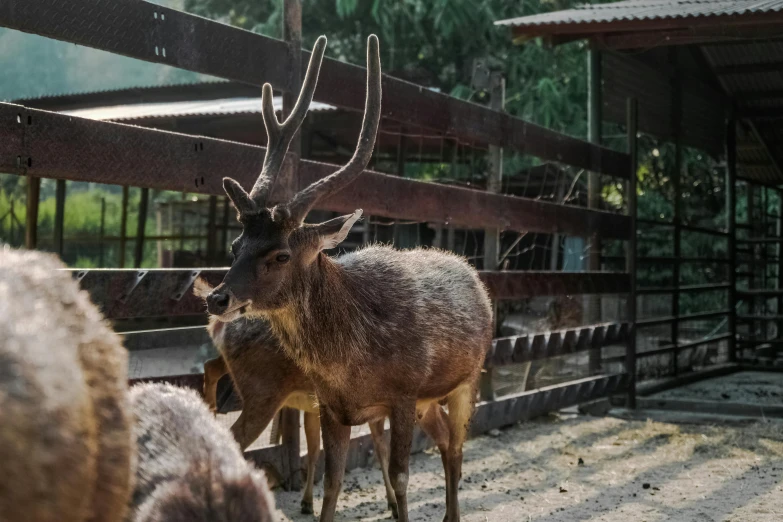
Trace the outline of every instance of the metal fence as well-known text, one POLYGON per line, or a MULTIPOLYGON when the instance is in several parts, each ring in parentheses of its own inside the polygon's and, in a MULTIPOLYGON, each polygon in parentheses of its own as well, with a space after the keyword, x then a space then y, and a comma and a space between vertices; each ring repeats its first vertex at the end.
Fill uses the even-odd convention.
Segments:
MULTIPOLYGON (((361 207, 367 215, 471 229, 541 233, 626 242, 626 272, 481 271, 494 300, 581 294, 627 295, 627 315, 621 322, 495 339, 486 360, 487 381, 496 367, 600 349, 608 345, 625 345, 624 370, 605 375, 598 366, 589 377, 549 387, 486 400, 477 409, 472 432, 479 433, 550 411, 613 394, 626 393, 631 407, 635 399, 636 237, 636 105, 628 101, 628 153, 618 152, 542 128, 494 109, 460 100, 384 75, 383 119, 426 130, 445 138, 511 150, 606 175, 624 184, 627 215, 460 187, 418 181, 368 170, 346 189, 320 204, 320 210, 347 212, 361 207)), ((85 119, 4 103, 0 105, 0 171, 28 177, 29 213, 34 216, 39 178, 85 181, 222 196, 222 177, 229 174, 247 187, 253 184, 263 160, 263 147, 85 119)), ((135 58, 259 86, 266 82, 286 94, 298 92, 298 76, 289 72, 305 68, 309 53, 300 49, 299 39, 277 40, 139 0, 7 0, 0 4, 0 25, 135 58)), ((74 275, 110 320, 125 322, 152 318, 203 316, 204 306, 192 293, 192 284, 199 275, 217 284, 225 271, 218 269, 188 270, 73 270, 74 275)), ((364 107, 365 69, 325 58, 314 100, 357 111, 364 107)), ((185 328, 126 333, 126 344, 131 352, 169 346, 195 347, 209 341, 203 327, 185 328)), ((278 202, 333 171, 330 165, 302 159, 292 153, 277 181, 272 198, 278 202)), ((298 441, 263 449, 253 457, 285 468, 299 449, 298 441)), ((173 381, 200 389, 202 376, 197 372, 140 377, 173 381)), ((366 462, 369 439, 353 440, 349 466, 366 462)), ((286 15, 287 34, 301 35, 301 18, 286 15)), ((302 9, 297 1, 285 2, 290 14, 302 9)), ((428 443, 419 435, 414 450, 428 443)), ((34 230, 28 230, 28 244, 34 244, 34 230)))

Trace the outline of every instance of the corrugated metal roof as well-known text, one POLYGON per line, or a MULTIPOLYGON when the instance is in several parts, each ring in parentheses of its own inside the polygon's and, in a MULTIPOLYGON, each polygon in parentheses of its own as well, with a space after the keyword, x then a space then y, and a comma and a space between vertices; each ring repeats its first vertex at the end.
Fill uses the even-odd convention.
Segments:
MULTIPOLYGON (((232 98, 212 100, 159 103, 128 104, 115 106, 99 107, 62 111, 63 114, 103 121, 129 121, 141 119, 186 117, 191 116, 201 116, 261 113, 261 98, 232 98)), ((310 111, 323 111, 336 110, 333 106, 318 102, 311 102, 310 111)), ((273 102, 276 111, 282 110, 282 97, 274 97, 273 102)))
POLYGON ((598 4, 584 4, 573 9, 514 18, 495 22, 498 25, 505 25, 515 27, 531 27, 551 25, 576 24, 593 24, 626 21, 681 19, 738 15, 750 13, 766 13, 783 11, 783 0, 627 0, 627 1, 598 4))

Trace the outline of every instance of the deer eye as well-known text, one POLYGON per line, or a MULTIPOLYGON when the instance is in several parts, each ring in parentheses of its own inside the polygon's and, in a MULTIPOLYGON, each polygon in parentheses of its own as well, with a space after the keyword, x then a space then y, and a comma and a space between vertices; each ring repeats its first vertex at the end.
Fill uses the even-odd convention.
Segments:
POLYGON ((276 261, 281 264, 286 263, 290 260, 290 255, 286 254, 280 254, 276 256, 276 261))

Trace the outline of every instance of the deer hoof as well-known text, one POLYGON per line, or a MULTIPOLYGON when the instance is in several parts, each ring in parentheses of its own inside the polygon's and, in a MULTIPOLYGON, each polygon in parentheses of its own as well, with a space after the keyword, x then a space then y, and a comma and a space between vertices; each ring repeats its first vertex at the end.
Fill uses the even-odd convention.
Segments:
POLYGON ((314 514, 313 503, 312 501, 308 501, 302 500, 301 503, 301 513, 304 514, 314 514))
POLYGON ((393 519, 397 520, 399 518, 398 507, 396 503, 388 502, 388 507, 391 511, 393 519))

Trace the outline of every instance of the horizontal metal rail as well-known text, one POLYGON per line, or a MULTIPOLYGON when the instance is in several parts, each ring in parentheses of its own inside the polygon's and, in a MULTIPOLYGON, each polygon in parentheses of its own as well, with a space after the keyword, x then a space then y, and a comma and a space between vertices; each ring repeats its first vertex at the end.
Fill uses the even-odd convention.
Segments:
MULTIPOLYGON (((726 258, 700 257, 680 257, 678 262, 694 264, 705 263, 713 263, 728 264, 729 260, 726 258)), ((679 259, 671 256, 646 256, 637 258, 637 263, 642 263, 646 264, 651 263, 661 263, 672 264, 677 262, 679 259)), ((618 262, 623 262, 627 259, 623 256, 602 256, 602 260, 618 262)))
POLYGON ((678 291, 681 293, 694 293, 723 290, 729 290, 730 285, 726 283, 717 283, 713 284, 683 285, 678 288, 674 287, 643 287, 637 289, 637 294, 641 295, 670 294, 678 291))
POLYGON ((719 311, 713 311, 688 314, 683 314, 676 317, 672 316, 643 319, 637 320, 637 327, 647 327, 668 324, 676 321, 679 322, 685 322, 722 317, 727 315, 731 312, 728 310, 723 310, 719 311))
MULTIPOLYGON (((44 178, 63 179, 217 195, 223 195, 222 178, 229 174, 247 188, 252 186, 263 162, 264 148, 225 141, 79 118, 7 104, 0 104, 0 171, 44 178)), ((465 228, 528 231, 588 237, 594 233, 613 239, 628 239, 631 224, 629 216, 425 182, 366 171, 354 183, 319 204, 318 209, 349 213, 360 207, 368 215, 444 224, 465 228)), ((278 201, 290 198, 298 190, 332 173, 336 166, 310 161, 301 161, 297 180, 290 160, 277 180, 271 198, 278 201)))
MULTIPOLYGON (((80 283, 81 287, 89 292, 93 301, 109 319, 123 319, 149 317, 197 315, 206 313, 204 302, 193 294, 193 283, 197 277, 203 277, 209 284, 216 285, 222 281, 227 269, 223 268, 204 269, 159 269, 143 270, 119 269, 69 270, 80 283)), ((510 271, 500 272, 480 271, 480 276, 494 299, 516 299, 540 296, 587 294, 622 294, 629 292, 630 284, 628 274, 622 273, 592 272, 571 273, 561 272, 510 271)))
POLYGON ((521 363, 562 355, 566 355, 620 343, 627 341, 631 325, 627 323, 607 323, 564 330, 500 338, 493 340, 491 348, 485 360, 485 367, 489 368, 521 363))
MULTIPOLYGON (((725 231, 692 225, 684 224, 680 224, 679 228, 686 231, 727 238, 730 234, 725 231)), ((647 225, 663 227, 669 227, 673 228, 676 226, 674 222, 643 218, 638 218, 638 223, 647 225)))
MULTIPOLYGON (((282 92, 291 90, 291 55, 285 42, 141 0, 4 0, 0 5, 0 25, 142 60, 166 65, 249 84, 260 85, 267 81, 282 92)), ((458 99, 388 76, 383 76, 383 117, 432 130, 467 141, 491 144, 511 148, 552 161, 557 161, 620 178, 627 178, 630 171, 629 155, 558 133, 486 107, 458 99)), ((350 109, 363 111, 366 80, 364 68, 325 58, 314 100, 350 109)), ((302 67, 306 68, 310 53, 305 51, 302 57, 302 67)))

